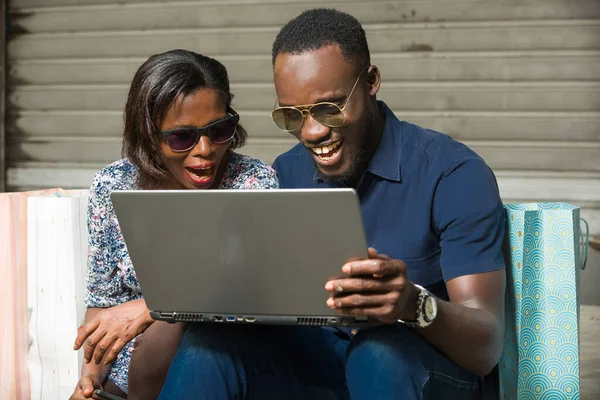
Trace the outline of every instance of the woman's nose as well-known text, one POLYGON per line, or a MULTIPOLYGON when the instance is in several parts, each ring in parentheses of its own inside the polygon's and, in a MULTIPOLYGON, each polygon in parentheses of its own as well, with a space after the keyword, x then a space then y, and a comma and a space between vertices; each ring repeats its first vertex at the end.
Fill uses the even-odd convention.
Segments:
POLYGON ((199 156, 206 158, 210 156, 215 150, 214 145, 207 135, 202 135, 199 140, 195 147, 194 147, 192 151, 192 155, 199 156))

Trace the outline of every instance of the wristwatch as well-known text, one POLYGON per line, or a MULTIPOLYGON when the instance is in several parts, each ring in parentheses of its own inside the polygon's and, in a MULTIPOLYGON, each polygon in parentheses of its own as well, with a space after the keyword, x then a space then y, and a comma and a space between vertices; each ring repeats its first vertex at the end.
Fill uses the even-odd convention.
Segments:
POLYGON ((397 321, 411 327, 424 328, 430 325, 437 316, 438 307, 436 298, 422 286, 415 284, 415 286, 420 290, 417 298, 417 307, 416 311, 417 319, 414 321, 409 321, 399 320, 397 321))

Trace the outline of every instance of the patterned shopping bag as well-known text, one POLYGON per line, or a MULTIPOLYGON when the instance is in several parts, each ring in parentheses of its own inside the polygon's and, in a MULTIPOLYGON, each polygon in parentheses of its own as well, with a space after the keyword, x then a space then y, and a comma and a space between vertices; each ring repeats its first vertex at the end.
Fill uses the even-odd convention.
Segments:
POLYGON ((506 204, 508 222, 505 249, 507 264, 506 331, 504 350, 499 365, 501 399, 579 399, 579 275, 587 259, 587 231, 580 228, 581 221, 588 225, 580 216, 579 207, 564 203, 506 204))

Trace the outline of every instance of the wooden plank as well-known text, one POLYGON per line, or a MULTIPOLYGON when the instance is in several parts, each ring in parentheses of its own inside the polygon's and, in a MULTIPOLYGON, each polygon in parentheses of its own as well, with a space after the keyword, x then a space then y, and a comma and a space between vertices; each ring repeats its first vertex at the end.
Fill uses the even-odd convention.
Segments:
MULTIPOLYGON (((547 10, 536 10, 537 16, 541 18, 557 17, 557 8, 568 9, 572 15, 586 15, 585 11, 594 9, 594 0, 579 0, 575 2, 568 0, 507 0, 469 0, 464 2, 469 4, 474 8, 485 6, 492 7, 511 6, 524 13, 523 17, 532 17, 531 13, 527 15, 527 10, 539 8, 543 5, 547 5, 547 10)), ((125 5, 129 6, 146 7, 150 4, 154 5, 152 0, 130 0, 118 2, 114 0, 11 0, 10 5, 10 11, 38 8, 44 10, 57 7, 62 8, 98 8, 98 6, 111 8, 125 5)), ((230 6, 257 5, 265 5, 290 4, 289 0, 169 0, 161 2, 166 6, 176 7, 187 6, 190 2, 195 5, 208 7, 216 5, 230 6)), ((424 15, 424 12, 418 13, 418 7, 424 3, 443 8, 454 5, 458 0, 435 0, 431 1, 419 0, 395 0, 392 5, 396 8, 389 7, 391 12, 400 7, 411 7, 405 19, 416 20, 434 20, 431 15, 424 15), (415 14, 411 13, 414 8, 415 14)), ((314 0, 296 0, 293 4, 303 4, 306 9, 317 6, 335 7, 340 4, 341 0, 323 0, 318 3, 314 0)), ((346 0, 341 4, 363 3, 365 0, 346 0)))
POLYGON ((594 142, 575 143, 571 142, 558 143, 554 142, 531 142, 526 144, 512 141, 492 143, 488 141, 480 142, 464 142, 475 151, 494 169, 537 171, 600 171, 600 143, 594 142))
MULTIPOLYGON (((521 171, 510 171, 496 170, 496 174, 504 203, 516 203, 550 201, 563 201, 582 206, 582 216, 588 220, 591 234, 596 235, 600 234, 600 195, 597 175, 590 175, 579 173, 536 173, 521 171)), ((34 189, 56 187, 81 189, 89 187, 95 174, 103 167, 103 163, 85 163, 81 164, 55 163, 50 164, 25 162, 8 169, 8 184, 10 190, 30 190, 34 189)))
POLYGON ((502 197, 513 202, 542 202, 559 200, 574 203, 584 203, 600 207, 600 187, 598 183, 600 176, 596 173, 587 175, 579 173, 533 173, 529 172, 497 170, 496 175, 502 197))
MULTIPOLYGON (((392 108, 405 111, 526 111, 600 111, 600 83, 590 82, 525 82, 521 83, 503 82, 387 82, 381 89, 378 95, 392 108)), ((54 85, 32 86, 27 85, 14 87, 8 94, 7 100, 9 109, 26 110, 123 110, 128 89, 127 85, 54 85)), ((273 84, 232 84, 231 89, 235 96, 232 107, 247 110, 268 110, 272 108, 276 95, 273 84)))
MULTIPOLYGON (((510 22, 475 22, 364 24, 371 52, 448 51, 493 51, 582 49, 599 50, 600 21, 588 20, 569 20, 549 21, 510 22)), ((8 51, 13 59, 108 57, 142 57, 176 48, 184 48, 206 54, 222 55, 269 54, 279 27, 253 27, 249 28, 222 28, 154 30, 144 31, 131 31, 24 34, 16 36, 8 43, 8 51)))
MULTIPOLYGON (((15 10, 13 26, 16 31, 33 33, 107 31, 122 30, 152 30, 239 26, 281 26, 308 8, 323 7, 323 2, 313 1, 296 2, 264 1, 251 3, 245 2, 198 2, 123 4, 98 5, 91 7, 74 6, 69 7, 15 10)), ((327 6, 351 14, 364 24, 373 23, 419 22, 440 21, 464 21, 466 15, 470 21, 555 19, 591 19, 600 17, 600 4, 595 0, 577 0, 576 5, 560 0, 547 0, 543 2, 473 1, 457 0, 453 2, 371 0, 367 2, 338 1, 327 1, 327 6)))
MULTIPOLYGON (((476 151, 493 169, 544 171, 600 171, 600 142, 569 142, 559 143, 551 142, 477 141, 464 143, 476 151)), ((13 164, 25 161, 47 162, 106 163, 119 158, 121 146, 120 138, 111 139, 81 138, 67 137, 63 138, 49 137, 38 140, 13 138, 8 142, 7 162, 13 164)), ((247 145, 239 151, 271 163, 280 154, 286 151, 298 142, 293 138, 282 138, 278 140, 271 138, 249 138, 247 145)))
MULTIPOLYGON (((554 201, 579 202, 591 207, 600 208, 600 187, 597 183, 600 178, 600 173, 570 172, 552 172, 518 171, 496 169, 495 174, 498 181, 501 194, 505 201, 514 202, 533 202, 554 201), (568 192, 563 188, 568 187, 568 192)), ((31 162, 21 162, 11 165, 9 169, 9 184, 30 187, 43 184, 49 187, 62 187, 69 182, 69 187, 87 187, 91 184, 92 176, 111 161, 97 163, 90 162, 76 163, 61 162, 55 163, 31 162)))
MULTIPOLYGON (((10 9, 15 10, 33 8, 40 8, 45 9, 57 7, 93 7, 99 5, 104 5, 110 7, 119 2, 115 0, 12 0, 10 3, 10 9)), ((289 2, 289 0, 165 0, 162 2, 175 6, 186 4, 191 2, 198 3, 205 5, 211 5, 220 4, 224 5, 247 4, 267 3, 272 4, 289 2)), ((120 4, 139 4, 143 6, 143 3, 151 3, 155 0, 129 0, 125 1, 121 1, 120 4)), ((319 4, 326 5, 340 0, 322 0, 319 4)), ((365 0, 344 0, 348 3, 361 2, 365 0)), ((397 2, 413 2, 416 0, 397 0, 397 2)), ((301 2, 310 3, 310 0, 299 0, 295 1, 301 3, 301 2)), ((453 2, 457 0, 434 0, 444 2, 453 2)), ((486 2, 491 0, 473 0, 480 1, 486 2)), ((525 0, 534 2, 541 0, 525 0)), ((568 0, 560 0, 564 2, 568 0)))
MULTIPOLYGON (((451 52, 417 53, 372 53, 372 62, 379 67, 385 82, 398 81, 526 81, 534 80, 563 81, 600 80, 600 51, 536 51, 455 53, 451 52)), ((138 67, 144 62, 145 58, 124 58, 47 59, 12 61, 8 69, 8 79, 15 84, 129 84, 138 67)), ((235 83, 270 83, 273 79, 271 59, 269 54, 261 55, 221 56, 217 58, 227 67, 231 81, 235 83)))
MULTIPOLYGON (((553 140, 600 141, 600 112, 484 112, 462 111, 449 112, 423 111, 408 111, 396 110, 395 114, 400 118, 424 127, 448 134, 459 140, 553 140)), ((123 112, 116 111, 18 111, 7 116, 7 135, 16 137, 39 138, 57 136, 108 137, 121 138, 123 123, 123 112)), ((241 121, 251 137, 278 138, 289 136, 274 125, 269 116, 269 110, 255 111, 242 110, 237 110, 241 116, 241 121)))

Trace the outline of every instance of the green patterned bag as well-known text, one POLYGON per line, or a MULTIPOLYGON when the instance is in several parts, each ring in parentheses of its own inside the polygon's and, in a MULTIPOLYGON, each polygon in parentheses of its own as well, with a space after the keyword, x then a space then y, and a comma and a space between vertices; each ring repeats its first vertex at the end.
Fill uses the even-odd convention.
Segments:
POLYGON ((587 257, 587 228, 584 234, 579 222, 587 224, 580 216, 579 207, 564 203, 507 204, 507 236, 505 252, 507 263, 506 332, 504 349, 499 365, 501 399, 579 399, 579 271, 585 267, 587 257))

